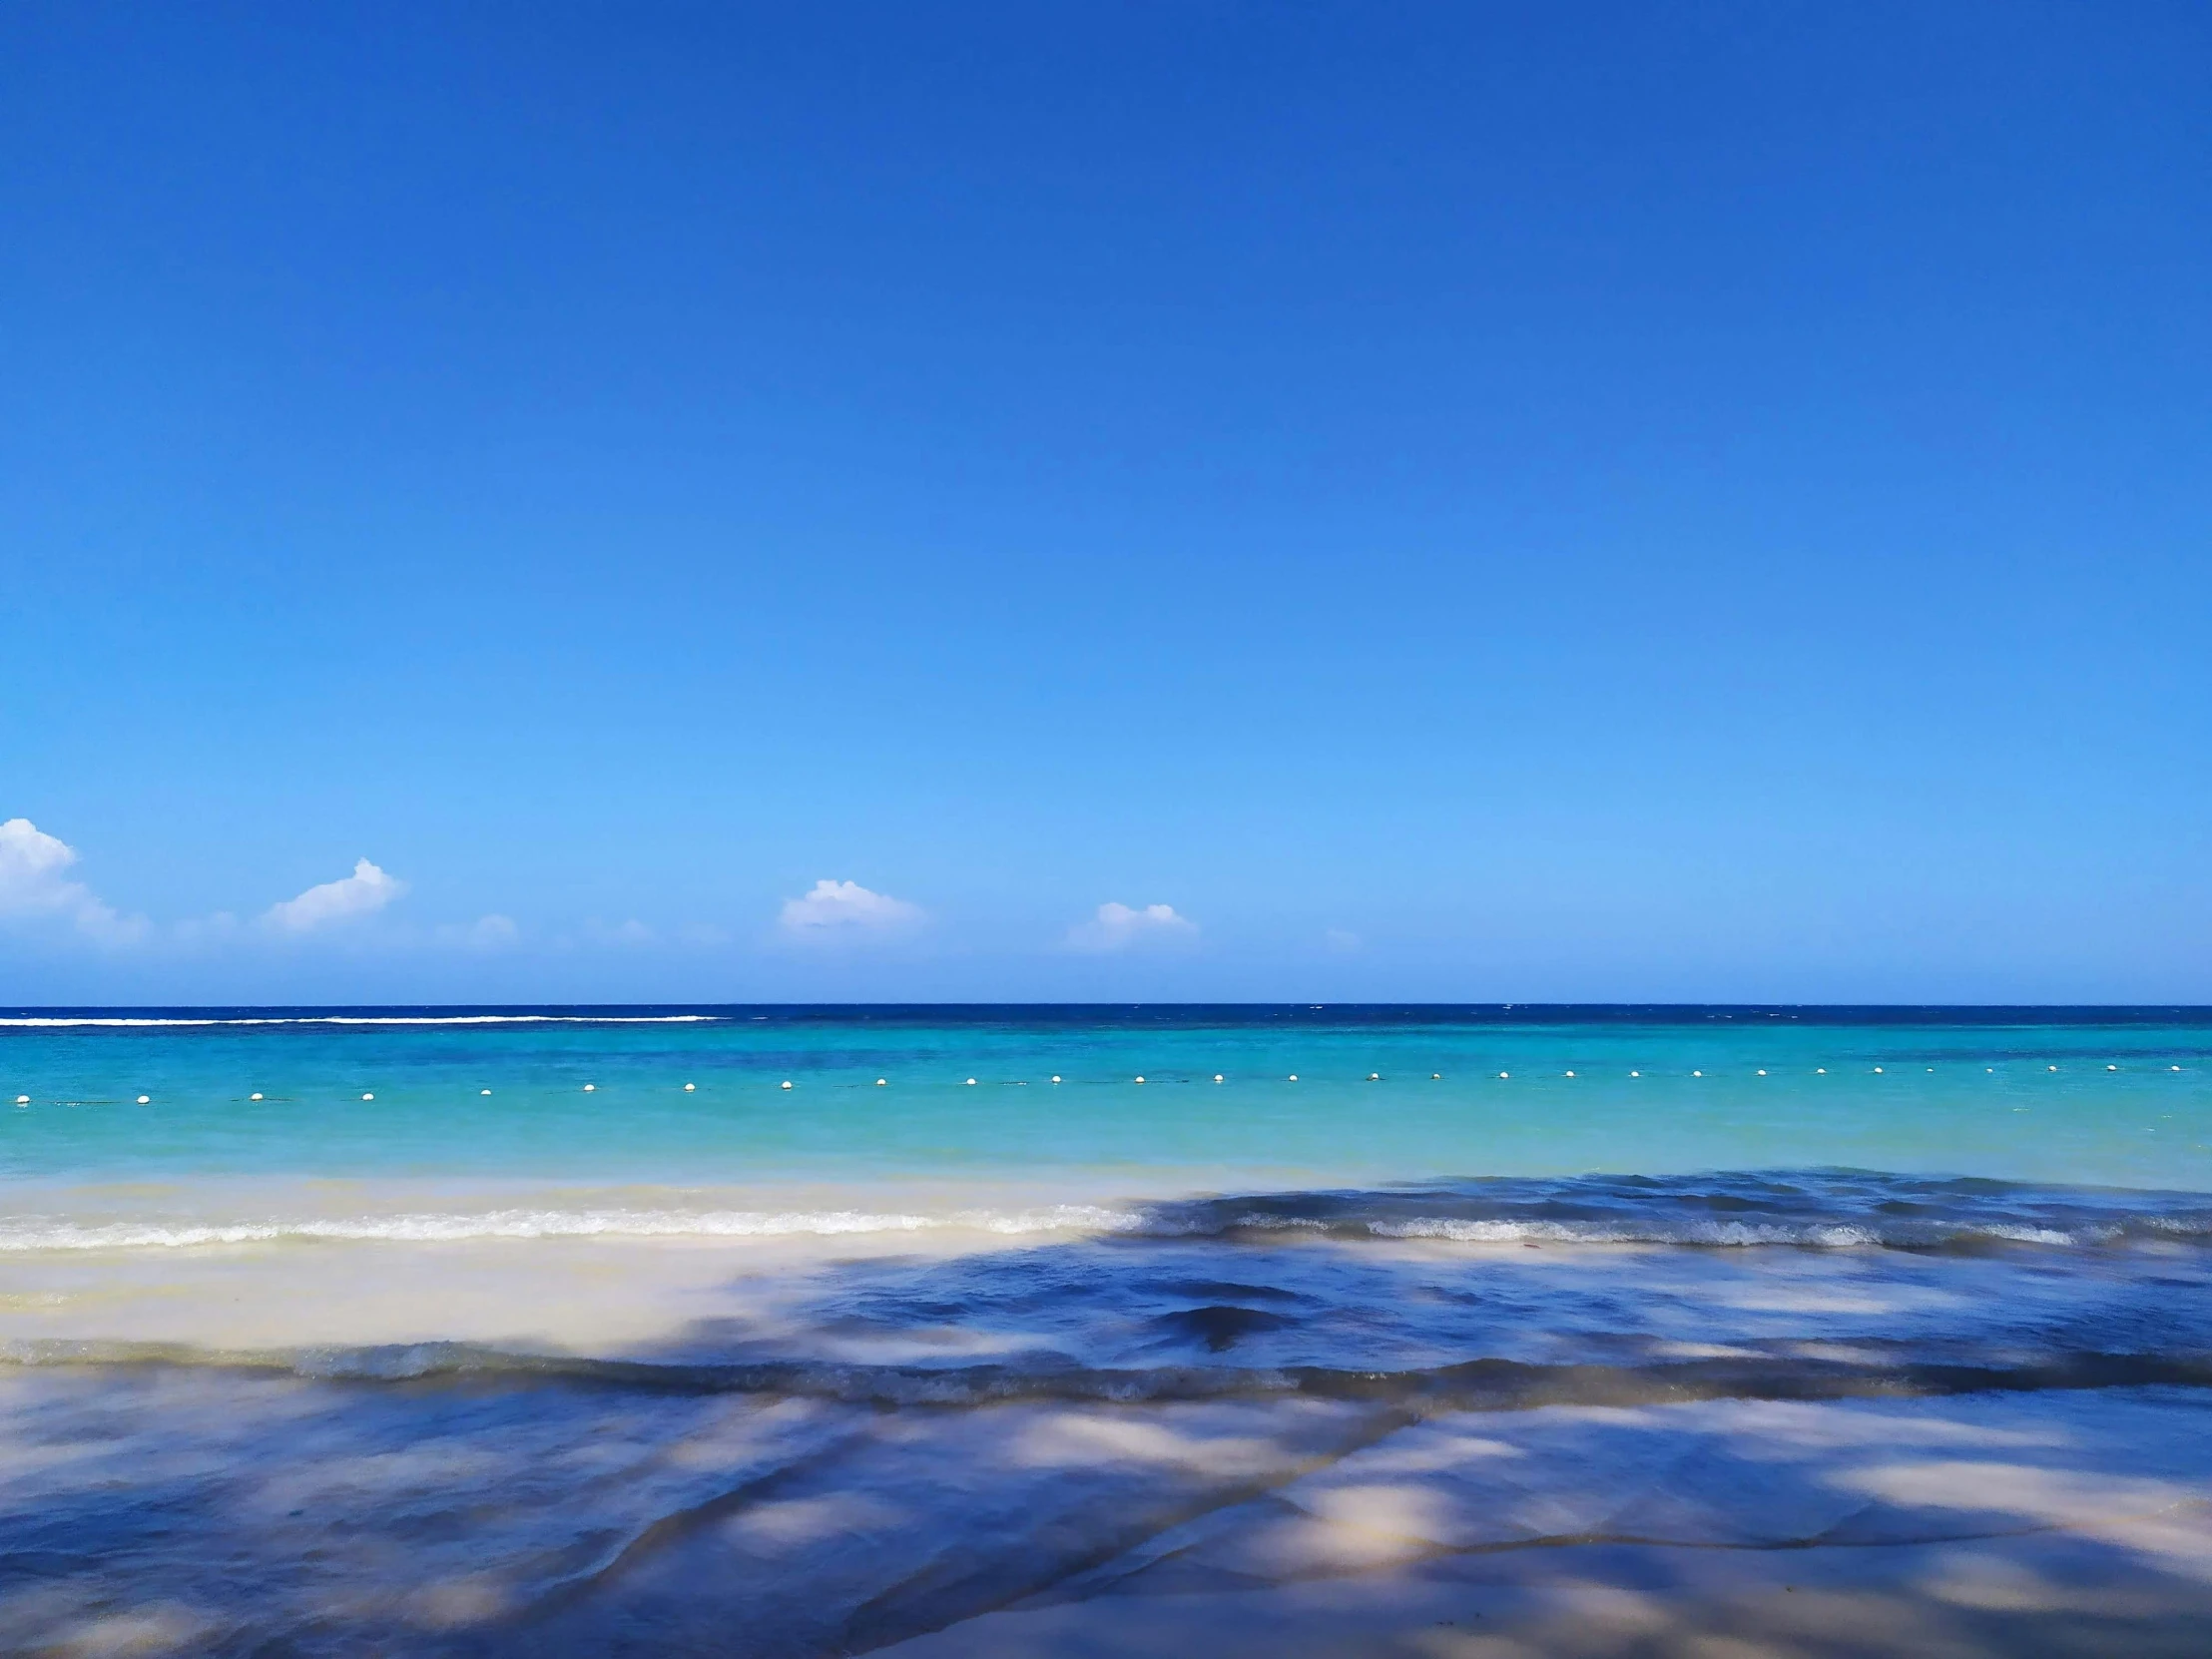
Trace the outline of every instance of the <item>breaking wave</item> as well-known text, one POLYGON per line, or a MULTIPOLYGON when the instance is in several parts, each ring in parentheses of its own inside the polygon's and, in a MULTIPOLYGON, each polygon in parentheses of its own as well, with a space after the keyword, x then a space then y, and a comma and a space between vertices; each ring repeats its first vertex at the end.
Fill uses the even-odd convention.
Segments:
POLYGON ((1912 1177, 1851 1169, 1659 1177, 1486 1178, 1378 1190, 1293 1193, 1200 1199, 1152 1207, 1145 1230, 1227 1238, 1303 1233, 1343 1239, 1430 1240, 1479 1244, 1523 1243, 1945 1250, 2021 1244, 2076 1248, 2135 1239, 2212 1239, 2212 1194, 2117 1189, 2044 1187, 1979 1179, 1912 1177))
POLYGON ((912 1233, 936 1229, 965 1229, 1001 1235, 1137 1230, 1143 1223, 1135 1213, 1084 1206, 1058 1206, 1023 1212, 956 1212, 939 1216, 850 1210, 766 1212, 611 1209, 507 1209, 468 1213, 423 1212, 371 1217, 292 1218, 221 1223, 112 1222, 90 1224, 55 1218, 20 1218, 0 1225, 0 1252, 167 1249, 288 1241, 440 1242, 589 1238, 761 1238, 912 1233))
POLYGON ((215 1220, 91 1220, 20 1214, 0 1222, 0 1252, 166 1249, 287 1241, 456 1242, 477 1239, 675 1238, 732 1239, 974 1231, 1003 1236, 1074 1234, 1237 1243, 1296 1238, 1505 1245, 1672 1246, 1711 1249, 1972 1251, 2018 1246, 2076 1249, 2139 1241, 2212 1242, 2212 1195, 2116 1189, 2038 1187, 1982 1180, 1919 1178, 1853 1170, 1669 1177, 1486 1178, 1388 1189, 1252 1194, 1130 1204, 1047 1204, 1012 1210, 748 1210, 672 1207, 548 1207, 215 1220))

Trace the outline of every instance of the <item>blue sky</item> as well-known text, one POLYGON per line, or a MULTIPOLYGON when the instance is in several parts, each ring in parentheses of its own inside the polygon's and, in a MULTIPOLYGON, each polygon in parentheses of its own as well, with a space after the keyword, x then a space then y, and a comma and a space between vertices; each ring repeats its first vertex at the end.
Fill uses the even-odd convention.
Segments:
POLYGON ((1718 5, 11 7, 0 78, 0 998, 8 1001, 1103 997, 2212 1001, 2212 23, 2193 5, 1718 5))

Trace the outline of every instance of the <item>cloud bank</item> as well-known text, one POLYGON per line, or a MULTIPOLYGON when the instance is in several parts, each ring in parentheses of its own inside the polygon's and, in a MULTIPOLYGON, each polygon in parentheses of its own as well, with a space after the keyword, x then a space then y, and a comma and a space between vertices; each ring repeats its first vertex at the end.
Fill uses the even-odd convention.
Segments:
POLYGON ((857 883, 824 878, 804 895, 786 900, 781 909, 778 925, 788 937, 819 938, 857 932, 883 932, 912 925, 922 920, 924 912, 916 905, 866 888, 857 883))
POLYGON ((1196 939, 1198 926, 1166 903, 1153 903, 1137 909, 1113 900, 1100 904, 1095 916, 1071 928, 1066 941, 1068 948, 1097 952, 1120 950, 1147 943, 1188 942, 1196 939))
POLYGON ((358 860, 351 875, 310 887, 293 898, 273 905, 263 919, 270 925, 283 932, 302 933, 374 913, 407 891, 405 882, 393 877, 365 857, 358 860))
POLYGON ((147 926, 142 917, 125 917, 97 897, 85 883, 69 878, 65 872, 78 860, 78 853, 63 840, 39 830, 27 818, 16 818, 0 824, 0 919, 59 918, 100 942, 126 942, 143 934, 147 926))

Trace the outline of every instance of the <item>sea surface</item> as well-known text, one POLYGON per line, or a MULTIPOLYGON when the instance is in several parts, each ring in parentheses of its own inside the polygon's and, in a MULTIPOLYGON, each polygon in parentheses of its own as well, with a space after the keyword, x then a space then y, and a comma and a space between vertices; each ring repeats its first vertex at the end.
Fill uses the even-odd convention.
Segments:
MULTIPOLYGON (((2203 1401, 2212 1379, 2212 1010, 1666 1007, 701 1007, 0 1009, 0 1609, 51 1646, 149 1599, 178 1612, 176 1651, 372 1650, 411 1634, 517 1632, 709 1506, 809 1467, 864 1431, 878 1458, 824 1488, 895 1508, 890 1453, 988 1460, 1012 1443, 1003 1410, 1251 1412, 1212 1430, 1308 1469, 1322 1442, 1444 1413, 1636 1408, 1696 1401, 1941 1400, 1989 1394, 2203 1401), (502 1518, 496 1586, 421 1611, 424 1509, 502 1518), (314 1468, 342 1468, 331 1491, 282 1501, 283 1528, 318 1565, 237 1577, 236 1561, 293 1547, 236 1533, 314 1468), (549 1489, 547 1471, 587 1442, 621 1464, 549 1489), (420 1478, 397 1498, 358 1471, 403 1451, 420 1478), (353 1561, 361 1536, 417 1539, 353 1561)), ((961 1531, 999 1508, 974 1496, 929 1525, 1029 1592, 1106 1557, 1182 1457, 1088 1511, 1063 1559, 961 1531)), ((816 1587, 783 1653, 840 1652, 938 1626, 888 1591, 816 1587)))

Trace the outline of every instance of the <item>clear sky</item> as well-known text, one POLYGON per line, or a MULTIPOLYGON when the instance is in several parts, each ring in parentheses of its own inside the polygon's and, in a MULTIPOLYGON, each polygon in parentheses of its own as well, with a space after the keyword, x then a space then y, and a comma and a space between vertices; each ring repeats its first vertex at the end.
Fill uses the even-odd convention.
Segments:
POLYGON ((0 18, 0 1000, 966 998, 2212 1000, 2212 14, 2196 4, 1467 4, 114 6, 54 0, 0 18))

